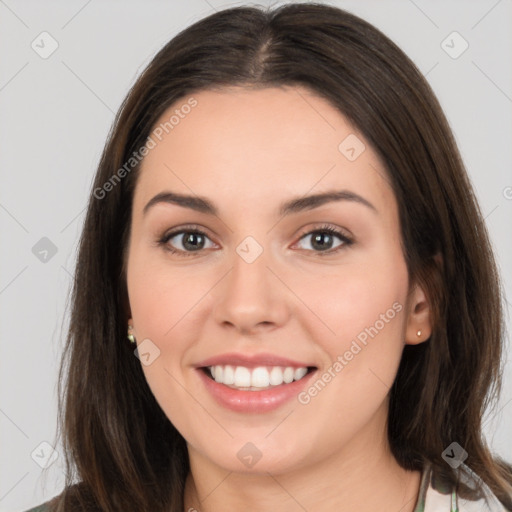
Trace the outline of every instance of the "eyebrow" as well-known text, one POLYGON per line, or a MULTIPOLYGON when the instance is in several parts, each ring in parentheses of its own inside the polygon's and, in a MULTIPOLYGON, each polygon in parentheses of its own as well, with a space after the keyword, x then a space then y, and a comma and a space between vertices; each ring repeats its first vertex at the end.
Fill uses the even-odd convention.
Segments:
MULTIPOLYGON (((335 191, 335 190, 317 194, 292 199, 282 204, 278 210, 279 216, 286 216, 291 214, 313 209, 331 202, 346 201, 352 202, 363 205, 378 214, 378 212, 374 205, 361 196, 353 192, 346 190, 335 191)), ((158 204, 173 204, 207 214, 217 216, 219 213, 218 209, 211 201, 204 197, 181 194, 175 192, 165 191, 154 196, 145 206, 143 210, 144 216, 149 209, 158 204)))

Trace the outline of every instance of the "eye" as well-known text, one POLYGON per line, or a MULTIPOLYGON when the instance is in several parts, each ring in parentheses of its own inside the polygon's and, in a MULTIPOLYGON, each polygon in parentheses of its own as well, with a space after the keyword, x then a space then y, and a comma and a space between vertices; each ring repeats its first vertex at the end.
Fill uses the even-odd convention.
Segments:
POLYGON ((299 242, 310 239, 309 243, 315 253, 316 251, 321 256, 335 253, 353 244, 353 240, 341 231, 329 225, 325 225, 319 228, 309 231, 300 238, 299 242), (338 245, 333 246, 336 237, 339 241, 338 245))
POLYGON ((167 251, 180 256, 192 256, 195 252, 199 252, 204 249, 211 248, 215 245, 209 238, 205 232, 193 227, 184 227, 179 229, 165 234, 158 240, 158 244, 164 246, 167 251), (210 245, 205 245, 208 240, 210 245))
MULTIPOLYGON (((181 257, 193 256, 197 253, 201 253, 204 249, 210 249, 216 246, 210 239, 206 233, 194 226, 186 226, 164 234, 158 241, 158 245, 162 246, 171 253, 181 257)), ((331 255, 353 244, 353 240, 340 230, 328 225, 323 226, 307 232, 300 237, 298 244, 309 239, 312 250, 304 246, 299 248, 315 252, 318 256, 331 255), (334 245, 336 237, 340 243, 334 245)))

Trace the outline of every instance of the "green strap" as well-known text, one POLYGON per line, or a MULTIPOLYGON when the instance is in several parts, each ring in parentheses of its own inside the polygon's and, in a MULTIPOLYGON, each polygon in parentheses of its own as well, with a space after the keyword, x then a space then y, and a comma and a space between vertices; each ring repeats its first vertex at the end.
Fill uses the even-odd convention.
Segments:
POLYGON ((455 490, 453 490, 451 496, 451 512, 459 512, 457 500, 457 496, 455 490))

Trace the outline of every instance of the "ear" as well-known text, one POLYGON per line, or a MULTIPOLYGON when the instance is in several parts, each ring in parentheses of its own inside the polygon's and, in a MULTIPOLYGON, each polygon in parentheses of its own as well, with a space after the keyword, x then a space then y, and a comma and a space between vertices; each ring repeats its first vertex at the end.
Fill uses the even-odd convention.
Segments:
POLYGON ((405 332, 405 344, 415 345, 426 341, 430 338, 432 331, 432 317, 431 308, 427 297, 422 288, 416 283, 412 289, 410 294, 408 303, 407 322, 405 332))

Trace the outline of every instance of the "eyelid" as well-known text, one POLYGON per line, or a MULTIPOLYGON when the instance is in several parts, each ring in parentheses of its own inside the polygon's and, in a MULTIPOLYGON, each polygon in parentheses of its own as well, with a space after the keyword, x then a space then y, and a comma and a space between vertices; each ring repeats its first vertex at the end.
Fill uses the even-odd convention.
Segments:
POLYGON ((167 230, 160 236, 158 238, 157 243, 166 243, 172 238, 180 234, 191 232, 197 233, 202 235, 213 241, 209 231, 201 226, 196 224, 188 224, 181 226, 167 230))
POLYGON ((338 235, 352 240, 354 237, 350 231, 345 228, 326 222, 322 223, 314 223, 313 226, 309 225, 305 228, 301 229, 299 237, 300 240, 304 236, 315 232, 330 231, 338 235))

